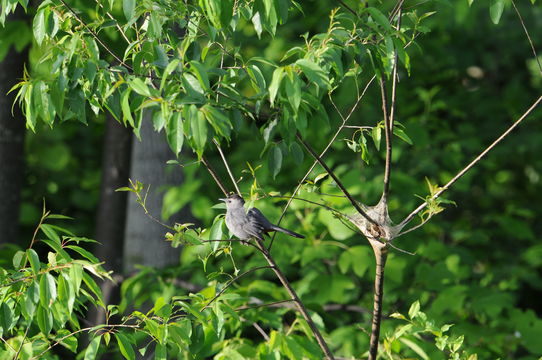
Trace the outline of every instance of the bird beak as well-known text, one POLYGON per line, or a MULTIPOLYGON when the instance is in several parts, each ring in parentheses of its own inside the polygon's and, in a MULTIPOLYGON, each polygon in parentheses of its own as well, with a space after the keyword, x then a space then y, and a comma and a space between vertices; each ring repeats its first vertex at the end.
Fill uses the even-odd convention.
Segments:
POLYGON ((219 198, 219 200, 223 201, 223 202, 227 201, 227 198, 219 198))

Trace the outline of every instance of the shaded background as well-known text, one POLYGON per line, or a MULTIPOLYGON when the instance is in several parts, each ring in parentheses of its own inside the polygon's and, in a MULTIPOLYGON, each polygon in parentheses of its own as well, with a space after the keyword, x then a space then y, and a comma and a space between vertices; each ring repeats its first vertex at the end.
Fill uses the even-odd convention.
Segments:
MULTIPOLYGON (((541 211, 542 134, 539 109, 445 195, 458 206, 449 206, 426 226, 398 240, 396 245, 417 255, 394 252, 389 259, 384 309, 386 314, 407 309, 418 298, 427 314, 443 323, 454 323, 453 333, 465 335, 467 344, 484 359, 494 357, 531 359, 542 353, 542 303, 542 259, 541 226, 537 218, 541 211)), ((220 211, 212 209, 221 193, 203 168, 194 165, 183 168, 164 165, 172 156, 164 139, 158 135, 155 146, 131 137, 130 132, 114 126, 113 120, 100 117, 85 124, 70 122, 59 124, 52 130, 42 124, 36 133, 27 132, 22 151, 22 120, 17 110, 11 118, 10 99, 6 97, 0 111, 0 182, 1 200, 0 243, 4 243, 2 259, 8 259, 14 245, 26 246, 40 217, 44 199, 48 209, 76 218, 67 224, 77 234, 97 238, 104 246, 94 250, 110 269, 124 275, 131 274, 135 265, 146 265, 155 276, 188 279, 190 284, 205 284, 204 275, 190 274, 191 267, 176 266, 195 254, 170 250, 161 227, 144 226, 140 235, 133 235, 134 225, 147 220, 143 210, 112 189, 127 185, 127 177, 151 184, 152 213, 166 222, 196 222, 207 228, 220 211), (144 252, 160 247, 164 250, 146 258, 144 252), (158 274, 154 269, 174 264, 158 274), (17 136, 7 126, 16 126, 17 136), (143 166, 139 173, 134 164, 143 166)), ((514 10, 507 8, 498 26, 491 24, 486 4, 459 2, 452 5, 441 3, 425 5, 438 11, 427 23, 428 31, 409 52, 412 65, 411 76, 401 69, 397 97, 397 118, 415 145, 411 146, 395 137, 390 209, 392 219, 399 221, 421 201, 413 195, 427 195, 424 177, 443 185, 526 110, 542 90, 542 76, 514 10)), ((278 263, 282 263, 298 288, 316 304, 357 304, 363 311, 372 305, 372 256, 368 245, 324 211, 318 210, 297 217, 308 238, 307 242, 278 242, 274 249, 278 263), (332 242, 338 241, 354 250, 345 253, 332 242)), ((268 171, 260 142, 251 140, 258 129, 246 122, 241 133, 230 144, 228 159, 237 176, 243 176, 242 190, 248 192, 252 179, 243 170, 263 163, 256 176, 264 191, 291 191, 311 162, 307 157, 300 167, 291 158, 285 159, 281 173, 273 180, 268 171)), ((381 190, 383 159, 371 143, 369 167, 341 141, 325 159, 334 167, 352 193, 370 204, 377 201, 381 190)), ((279 61, 285 50, 302 41, 301 34, 326 31, 330 3, 308 1, 306 7, 312 10, 280 27, 274 40, 265 34, 260 41, 247 31, 247 38, 242 40, 247 52, 260 52, 279 61)), ((348 312, 336 311, 325 320, 347 356, 368 342, 348 312)), ((22 75, 22 63, 36 63, 31 48, 29 61, 25 52, 3 42, 6 54, 0 66, 4 94, 22 75)), ((372 125, 381 120, 379 90, 373 86, 353 117, 352 124, 372 125)), ((537 49, 542 47, 542 10, 525 2, 518 5, 537 49)), ((135 306, 165 289, 149 275, 139 290, 125 291, 122 300, 135 306)), ((320 126, 309 130, 309 139, 314 147, 321 150, 340 120, 327 103, 332 130, 320 126)), ((350 108, 355 84, 351 83, 333 96, 340 109, 350 108)), ((270 199, 257 204, 271 219, 278 219, 280 202, 270 199)), ((246 248, 237 251, 248 267, 254 262, 246 248)), ((322 192, 338 193, 332 182, 324 179, 322 192)), ((209 157, 221 174, 226 175, 216 154, 209 157)), ((325 198, 338 207, 347 207, 345 200, 325 198)), ((182 163, 193 162, 193 154, 180 154, 182 163)), ((7 27, 0 35, 5 40, 14 33, 7 27)), ((362 311, 362 318, 369 324, 370 315, 362 311)), ((394 324, 384 321, 383 333, 394 324)), ((344 139, 353 133, 345 131, 344 139)))

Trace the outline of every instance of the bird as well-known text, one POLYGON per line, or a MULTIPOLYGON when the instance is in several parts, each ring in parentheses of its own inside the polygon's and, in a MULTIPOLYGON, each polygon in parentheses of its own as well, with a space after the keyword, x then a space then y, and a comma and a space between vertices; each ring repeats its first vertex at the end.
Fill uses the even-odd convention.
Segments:
POLYGON ((266 218, 260 210, 254 207, 250 208, 247 212, 244 207, 245 201, 240 195, 234 194, 220 200, 226 202, 226 215, 225 220, 227 227, 231 233, 244 242, 253 238, 254 238, 264 241, 263 235, 268 235, 269 232, 278 231, 297 238, 305 238, 304 236, 292 231, 273 224, 266 218))

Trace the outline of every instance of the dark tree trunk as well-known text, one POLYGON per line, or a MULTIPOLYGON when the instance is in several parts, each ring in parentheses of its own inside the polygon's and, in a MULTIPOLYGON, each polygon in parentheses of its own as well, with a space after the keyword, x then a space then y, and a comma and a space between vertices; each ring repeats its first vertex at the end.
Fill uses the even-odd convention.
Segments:
POLYGON ((127 192, 116 192, 115 190, 121 187, 128 186, 128 181, 130 170, 130 165, 132 130, 123 126, 108 115, 106 122, 102 161, 102 170, 100 196, 100 200, 96 219, 95 238, 100 244, 96 247, 95 254, 100 260, 105 262, 104 267, 117 273, 122 271, 123 248, 126 211, 127 192))
MULTIPOLYGON (((117 122, 112 116, 108 115, 106 121, 102 159, 102 171, 100 193, 100 199, 96 218, 95 233, 95 239, 100 243, 95 246, 94 254, 104 263, 104 268, 114 272, 113 278, 120 281, 112 282, 107 280, 100 283, 105 304, 117 303, 118 297, 118 286, 121 281, 117 278, 122 271, 122 266, 127 200, 127 192, 116 192, 115 190, 121 187, 128 186, 128 179, 130 170, 132 130, 117 122)), ((102 308, 91 307, 89 311, 88 318, 93 326, 105 322, 105 314, 102 308)))
MULTIPOLYGON (((0 200, 0 244, 18 241, 20 197, 24 165, 24 146, 25 122, 21 111, 18 105, 13 106, 13 115, 12 109, 15 93, 6 94, 23 74, 23 65, 27 58, 27 49, 18 54, 12 47, 0 65, 0 200)), ((16 20, 15 15, 9 20, 16 20)))

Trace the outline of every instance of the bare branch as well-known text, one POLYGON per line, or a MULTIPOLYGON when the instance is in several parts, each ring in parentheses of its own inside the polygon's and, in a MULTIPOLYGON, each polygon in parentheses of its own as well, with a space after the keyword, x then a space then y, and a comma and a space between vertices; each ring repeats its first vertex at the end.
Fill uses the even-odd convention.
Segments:
POLYGON ((225 166, 232 182, 236 190, 238 195, 242 197, 241 193, 231 171, 225 156, 221 149, 221 148, 218 142, 214 139, 213 138, 213 142, 216 146, 219 152, 225 166))
POLYGON ((290 296, 291 298, 296 304, 303 317, 308 324, 320 347, 324 353, 327 360, 335 360, 333 355, 323 337, 313 321, 304 305, 293 288, 276 263, 263 243, 263 241, 259 239, 255 239, 257 248, 258 248, 265 258, 290 296))
POLYGON ((386 153, 385 164, 385 169, 383 185, 383 192, 382 197, 384 202, 387 203, 387 199, 389 192, 389 188, 391 169, 392 143, 392 139, 391 128, 387 108, 387 96, 385 87, 385 83, 384 79, 380 79, 379 83, 381 92, 382 105, 382 109, 385 128, 386 153))
POLYGON ((542 74, 542 66, 538 57, 537 52, 532 41, 532 40, 526 27, 523 19, 520 12, 516 5, 514 0, 511 1, 517 15, 525 33, 533 53, 535 59, 539 68, 539 69, 542 74))
POLYGON ((220 179, 210 164, 204 156, 202 156, 201 161, 207 169, 225 196, 228 196, 228 192, 227 190, 220 180, 220 179))
POLYGON ((369 217, 366 213, 360 206, 357 201, 353 198, 345 187, 335 174, 315 152, 310 145, 306 142, 297 134, 296 135, 299 141, 303 144, 306 149, 318 162, 327 172, 333 179, 341 190, 349 200, 354 207, 358 212, 361 215, 368 221, 373 224, 378 225, 374 220, 369 217))
MULTIPOLYGON (((474 166, 490 151, 498 144, 522 122, 539 104, 542 100, 542 95, 523 113, 523 115, 517 120, 502 134, 491 144, 484 150, 464 168, 456 174, 453 178, 431 197, 429 201, 436 199, 440 196, 446 191, 460 178, 474 166)), ((409 214, 401 223, 400 225, 403 226, 410 222, 413 218, 415 216, 427 206, 428 202, 426 201, 409 214)))
POLYGON ((369 240, 374 252, 376 261, 376 269, 374 289, 374 294, 373 311, 371 332, 369 354, 368 360, 375 360, 377 359, 380 328, 382 313, 383 287, 384 283, 384 272, 388 249, 386 244, 373 239, 374 240, 369 239, 369 240))

